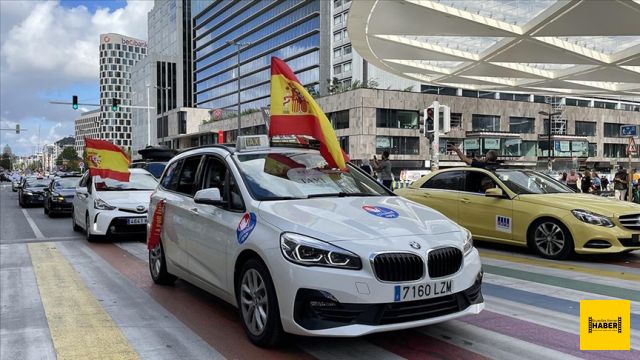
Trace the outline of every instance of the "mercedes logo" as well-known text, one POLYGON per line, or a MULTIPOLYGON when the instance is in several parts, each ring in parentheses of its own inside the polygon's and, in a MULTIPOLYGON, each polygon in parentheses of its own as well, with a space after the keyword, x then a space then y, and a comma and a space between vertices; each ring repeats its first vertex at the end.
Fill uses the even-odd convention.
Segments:
POLYGON ((421 249, 421 245, 417 242, 415 241, 411 241, 409 244, 412 248, 417 250, 421 249))
POLYGON ((143 212, 145 209, 145 207, 141 205, 139 206, 137 206, 136 209, 138 212, 143 212))

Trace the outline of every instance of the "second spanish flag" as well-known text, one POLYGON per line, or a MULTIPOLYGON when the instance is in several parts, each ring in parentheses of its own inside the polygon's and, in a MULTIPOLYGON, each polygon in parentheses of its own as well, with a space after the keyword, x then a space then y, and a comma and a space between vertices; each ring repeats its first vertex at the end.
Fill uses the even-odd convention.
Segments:
POLYGON ((332 126, 330 122, 313 98, 302 85, 287 64, 279 58, 272 57, 271 66, 271 87, 269 136, 284 135, 309 135, 321 143, 320 152, 332 168, 346 169, 347 155, 342 151, 332 126))

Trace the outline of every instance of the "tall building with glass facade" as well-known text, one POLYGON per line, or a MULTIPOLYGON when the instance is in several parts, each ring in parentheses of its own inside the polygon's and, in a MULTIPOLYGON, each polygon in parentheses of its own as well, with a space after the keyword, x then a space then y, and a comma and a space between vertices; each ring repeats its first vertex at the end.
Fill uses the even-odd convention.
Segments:
POLYGON ((194 57, 194 106, 201 108, 235 111, 237 106, 238 70, 237 45, 229 45, 229 41, 246 44, 239 49, 241 111, 256 110, 269 104, 270 88, 270 60, 273 55, 286 61, 296 74, 302 84, 319 93, 324 92, 326 81, 330 76, 330 2, 315 0, 255 1, 244 0, 236 1, 218 0, 200 1, 192 1, 191 8, 193 21, 194 57))
POLYGON ((131 69, 135 64, 146 56, 147 48, 147 41, 128 37, 119 34, 109 33, 100 35, 99 59, 100 63, 100 122, 98 132, 99 138, 109 141, 116 145, 131 148, 131 122, 132 116, 130 107, 131 103, 131 69), (114 112, 112 108, 113 99, 118 99, 120 106, 114 112))

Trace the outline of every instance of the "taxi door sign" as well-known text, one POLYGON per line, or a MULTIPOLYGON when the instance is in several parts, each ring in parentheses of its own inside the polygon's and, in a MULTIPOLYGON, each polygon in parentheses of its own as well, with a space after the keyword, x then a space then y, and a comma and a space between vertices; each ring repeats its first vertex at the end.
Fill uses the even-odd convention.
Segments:
POLYGON ((160 239, 163 222, 164 211, 166 200, 160 200, 157 204, 153 214, 152 220, 147 241, 147 246, 149 250, 153 249, 160 243, 160 239))
POLYGON ((580 300, 580 350, 630 350, 630 300, 580 300))

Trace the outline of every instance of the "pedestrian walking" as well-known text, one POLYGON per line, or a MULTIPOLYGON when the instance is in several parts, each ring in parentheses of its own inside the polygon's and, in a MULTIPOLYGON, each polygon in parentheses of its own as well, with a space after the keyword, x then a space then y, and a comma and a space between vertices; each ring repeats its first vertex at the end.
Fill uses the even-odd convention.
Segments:
POLYGON ((370 164, 370 160, 368 159, 364 159, 361 166, 360 167, 364 172, 371 176, 373 176, 373 170, 370 164))
POLYGON ((387 187, 387 188, 391 189, 393 180, 392 169, 391 163, 389 159, 389 152, 385 150, 382 155, 382 158, 379 162, 377 158, 374 154, 373 161, 374 161, 373 168, 378 174, 378 179, 381 180, 383 186, 387 187))
POLYGON ((608 191, 609 179, 603 174, 601 177, 601 190, 604 191, 608 191))
POLYGON ((577 181, 578 181, 578 177, 575 170, 571 169, 569 174, 567 175, 566 184, 567 186, 576 192, 578 192, 577 181))
POLYGON ((566 185, 567 181, 567 176, 569 175, 565 172, 563 172, 561 180, 562 183, 566 185))
POLYGON ((628 185, 628 174, 621 165, 618 171, 615 175, 614 180, 614 187, 615 197, 620 200, 625 201, 627 197, 628 185))
POLYGON ((601 180, 597 173, 594 171, 591 176, 592 186, 593 191, 594 193, 599 195, 601 191, 601 180))
POLYGON ((584 174, 581 180, 581 191, 584 193, 588 193, 592 192, 591 185, 592 187, 591 174, 589 170, 585 170, 584 174))

